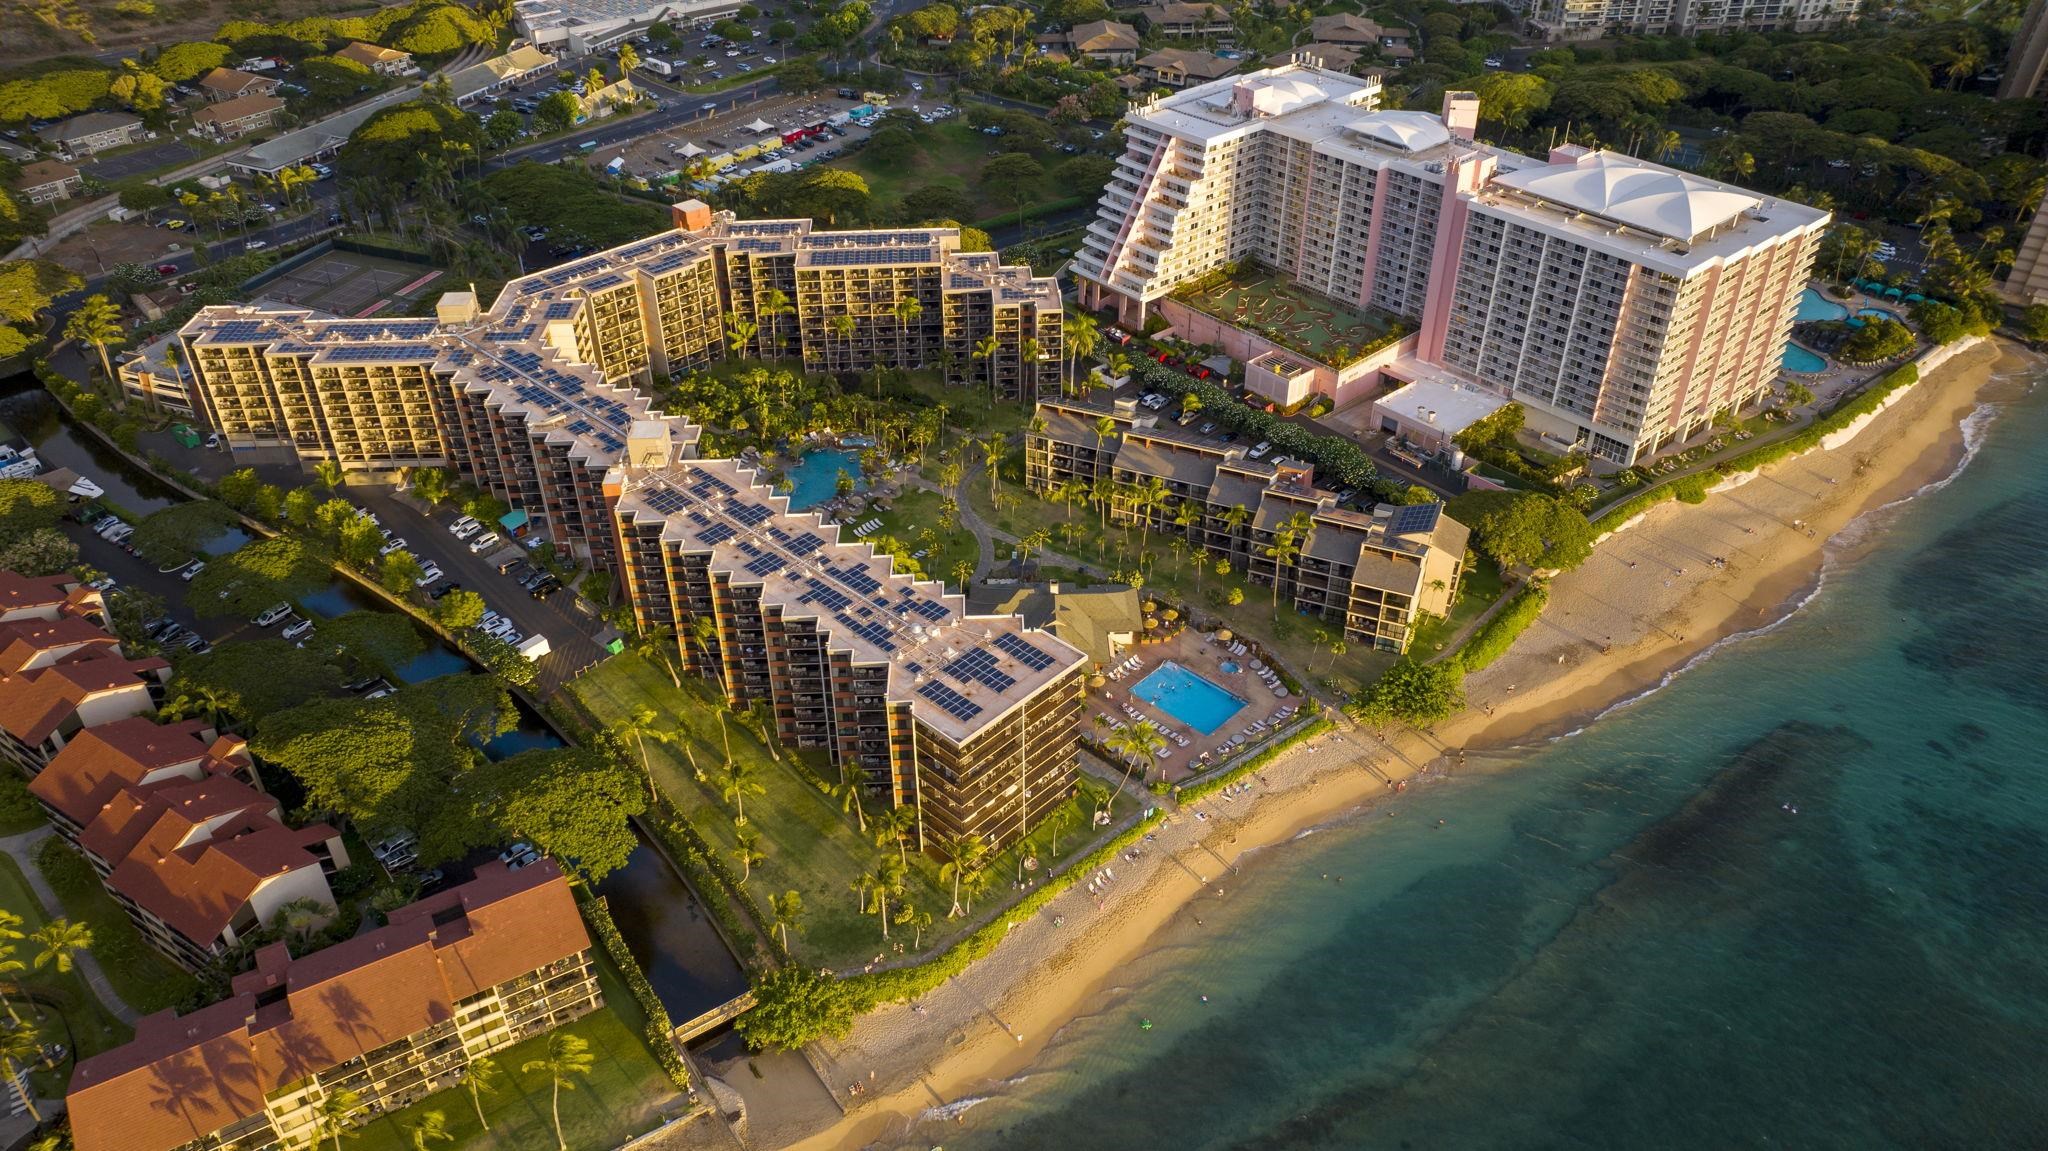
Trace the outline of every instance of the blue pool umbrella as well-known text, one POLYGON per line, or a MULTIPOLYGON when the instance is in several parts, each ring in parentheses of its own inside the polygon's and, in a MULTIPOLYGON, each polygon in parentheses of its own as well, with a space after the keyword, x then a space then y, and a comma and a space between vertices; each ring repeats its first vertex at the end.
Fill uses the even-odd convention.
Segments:
POLYGON ((1911 303, 1925 302, 1926 297, 1919 293, 1911 293, 1904 296, 1905 301, 1911 303))
POLYGON ((1897 299, 1903 295, 1902 289, 1894 287, 1885 289, 1885 294, 1888 298, 1897 299))

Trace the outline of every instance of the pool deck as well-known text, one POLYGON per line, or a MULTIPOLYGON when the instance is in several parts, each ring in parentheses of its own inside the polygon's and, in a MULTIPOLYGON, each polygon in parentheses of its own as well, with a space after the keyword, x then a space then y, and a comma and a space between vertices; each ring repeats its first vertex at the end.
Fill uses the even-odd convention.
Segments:
POLYGON ((1233 655, 1228 646, 1192 629, 1186 629, 1168 640, 1137 645, 1127 654, 1143 661, 1135 668, 1111 679, 1102 689, 1091 690, 1088 701, 1096 740, 1107 740, 1115 727, 1138 720, 1149 720, 1170 737, 1166 756, 1155 760, 1150 777, 1179 783, 1272 734, 1278 726, 1272 721, 1277 711, 1302 705, 1300 697, 1279 695, 1251 666, 1257 654, 1233 655), (1164 711, 1135 697, 1132 689, 1169 659, 1248 702, 1212 735, 1203 735, 1164 711), (1219 665, 1227 661, 1241 668, 1235 674, 1222 671, 1219 665), (1265 729, 1246 733, 1255 723, 1263 723, 1265 729), (1172 739, 1176 735, 1187 741, 1187 747, 1172 739))

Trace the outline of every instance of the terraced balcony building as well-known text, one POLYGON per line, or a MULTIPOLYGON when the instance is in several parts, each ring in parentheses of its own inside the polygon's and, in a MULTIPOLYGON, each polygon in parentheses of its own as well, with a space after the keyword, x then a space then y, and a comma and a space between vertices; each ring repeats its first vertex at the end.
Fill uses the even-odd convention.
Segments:
POLYGON ((1007 844, 1070 793, 1085 656, 1050 634, 1026 630, 1016 616, 974 616, 939 584, 891 574, 891 561, 811 515, 797 514, 738 462, 698 459, 699 427, 656 410, 638 385, 725 357, 736 335, 742 354, 799 355, 807 367, 850 371, 877 364, 947 363, 953 379, 1026 396, 1059 383, 1064 362, 1057 288, 986 253, 960 253, 954 229, 817 233, 808 221, 738 221, 693 203, 677 207, 678 229, 509 283, 489 312, 468 292, 444 294, 435 319, 347 320, 287 308, 207 308, 181 331, 204 413, 239 454, 285 453, 377 473, 403 466, 447 466, 526 513, 530 530, 623 579, 643 629, 675 628, 680 655, 739 703, 766 702, 786 743, 823 748, 891 805, 915 808, 924 845, 965 833, 1007 844), (701 618, 717 629, 709 645, 689 640, 701 618))

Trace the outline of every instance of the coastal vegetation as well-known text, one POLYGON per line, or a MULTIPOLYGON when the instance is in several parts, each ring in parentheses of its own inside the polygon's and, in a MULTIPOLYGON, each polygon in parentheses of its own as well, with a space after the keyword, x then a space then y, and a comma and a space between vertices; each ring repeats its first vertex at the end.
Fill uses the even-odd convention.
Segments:
POLYGON ((1519 636, 1540 616, 1548 600, 1548 586, 1541 580, 1532 580, 1524 585, 1460 647, 1454 658, 1466 673, 1479 671, 1505 655, 1519 636))
POLYGON ((1465 707, 1463 687, 1464 669, 1455 658, 1427 664, 1412 657, 1396 662, 1347 707, 1348 712, 1362 721, 1377 727, 1400 724, 1424 728, 1455 715, 1465 707))
POLYGON ((1589 556, 1594 534, 1585 515, 1559 498, 1539 492, 1471 491, 1451 499, 1447 510, 1452 517, 1472 530, 1474 547, 1495 561, 1505 571, 1524 567, 1548 570, 1563 570, 1578 566, 1589 556))

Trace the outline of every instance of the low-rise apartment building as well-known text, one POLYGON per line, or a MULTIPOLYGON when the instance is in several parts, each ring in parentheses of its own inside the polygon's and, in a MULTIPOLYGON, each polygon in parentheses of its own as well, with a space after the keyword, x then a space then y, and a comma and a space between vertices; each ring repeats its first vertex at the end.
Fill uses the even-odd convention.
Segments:
POLYGON ((198 81, 199 89, 206 100, 216 103, 254 95, 275 96, 280 88, 281 80, 271 76, 218 66, 198 81))
POLYGON ((474 880, 391 912, 386 926, 297 958, 280 942, 257 951, 254 969, 233 978, 231 998, 181 1017, 167 1011, 140 1020, 133 1041, 79 1062, 66 1097, 77 1151, 295 1151, 315 1144, 322 1102, 346 1090, 361 1101, 351 1120, 360 1123, 458 1083, 471 1061, 578 1018, 602 1005, 590 944, 565 878, 552 861, 543 860, 518 871, 487 863, 474 880))
POLYGON ((411 53, 391 48, 369 44, 358 41, 350 44, 334 53, 336 57, 352 61, 380 74, 395 77, 403 77, 417 72, 411 53))
POLYGON ((1137 75, 1145 82, 1176 89, 1211 81, 1234 72, 1239 63, 1209 52, 1165 47, 1136 60, 1137 75))
POLYGON ((104 626, 106 622, 106 605, 102 592, 85 586, 76 578, 67 574, 44 576, 27 576, 8 570, 0 570, 0 621, 36 619, 53 621, 67 616, 87 619, 104 626))
POLYGON ((1147 522, 1152 532, 1183 534, 1192 547, 1223 560, 1300 611, 1342 626, 1347 639, 1397 653, 1407 651, 1414 629, 1426 617, 1448 615, 1463 577, 1468 531, 1434 504, 1405 507, 1384 505, 1366 513, 1341 507, 1335 494, 1315 487, 1310 469, 1249 459, 1243 447, 1183 433, 1127 399, 1111 403, 1042 400, 1026 440, 1026 484, 1037 493, 1056 497, 1066 485, 1107 485, 1110 518, 1123 523, 1147 522), (1182 509, 1195 513, 1180 523, 1182 509))
POLYGON ((1536 0, 1528 23, 1552 39, 1596 39, 1604 35, 1695 35, 1711 32, 1811 32, 1840 27, 1854 22, 1860 14, 1861 0, 1536 0))
POLYGON ((193 112, 193 121, 197 128, 218 141, 228 141, 269 127, 276 123, 285 102, 277 96, 252 94, 210 104, 193 112))
POLYGON ((42 160, 22 166, 20 175, 14 183, 15 190, 31 204, 51 203, 69 199, 83 192, 83 179, 78 169, 55 161, 42 160))
POLYGON ((144 137, 145 129, 141 119, 128 113, 108 112, 92 112, 69 118, 36 133, 46 143, 54 147, 63 159, 85 157, 136 142, 144 137))
MULTIPOLYGON (((1331 373, 1343 403, 1378 381, 1447 372, 1524 405, 1532 429, 1624 465, 1707 429, 1718 413, 1759 400, 1775 382, 1799 297, 1830 214, 1611 152, 1562 145, 1540 160, 1475 142, 1479 102, 1471 93, 1448 92, 1441 114, 1378 110, 1379 83, 1299 63, 1218 81, 1132 107, 1126 146, 1074 265, 1085 305, 1115 308, 1134 327, 1181 288, 1233 267, 1258 266, 1349 309, 1369 310, 1401 321, 1405 335, 1380 356, 1331 373)), ((1243 326, 1225 314, 1212 318, 1228 329, 1243 326)))
POLYGON ((160 658, 127 659, 115 638, 80 616, 65 613, 75 600, 62 605, 28 604, 18 609, 19 615, 1 624, 0 664, 0 756, 33 778, 80 732, 95 725, 154 712, 161 703, 170 665, 160 658), (41 611, 57 610, 57 619, 43 618, 41 611))
POLYGON ((127 353, 116 364, 116 374, 126 395, 148 407, 162 409, 187 417, 194 415, 193 373, 183 360, 174 356, 183 352, 175 333, 170 333, 127 353))
POLYGON ((1090 60, 1101 63, 1128 65, 1135 60, 1140 47, 1140 35, 1133 26, 1115 21, 1097 20, 1077 24, 1067 31, 1041 35, 1035 39, 1042 50, 1064 52, 1069 58, 1090 60))

